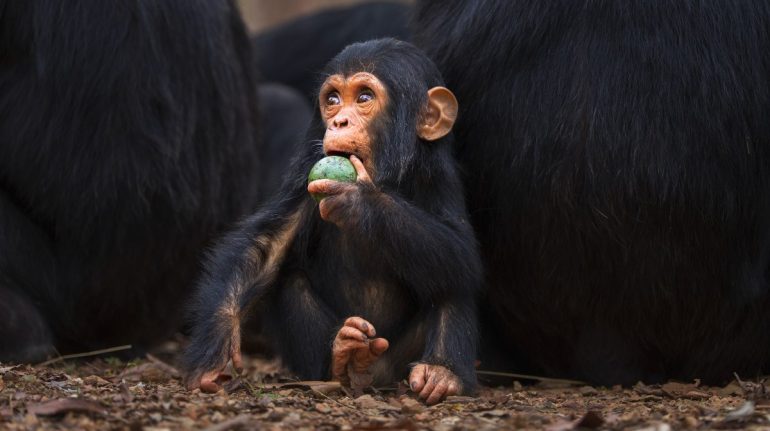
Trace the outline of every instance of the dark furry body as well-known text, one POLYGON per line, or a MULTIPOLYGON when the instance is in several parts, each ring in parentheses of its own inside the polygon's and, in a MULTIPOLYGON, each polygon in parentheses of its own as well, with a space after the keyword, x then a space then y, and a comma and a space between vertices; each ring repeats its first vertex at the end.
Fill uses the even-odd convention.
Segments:
POLYGON ((259 178, 255 186, 259 187, 259 202, 266 202, 280 190, 281 183, 290 165, 291 159, 303 142, 306 131, 312 119, 312 109, 306 98, 297 91, 288 86, 274 83, 261 83, 258 88, 261 140, 258 154, 260 163, 259 178))
POLYGON ((508 359, 521 358, 536 372, 603 383, 629 383, 673 378, 723 382, 735 371, 747 376, 768 371, 770 357, 769 272, 770 254, 770 165, 770 2, 557 1, 425 1, 417 5, 417 40, 438 65, 462 106, 456 129, 458 158, 464 170, 469 209, 488 272, 484 308, 491 311, 491 325, 481 333, 495 344, 504 341, 508 359))
POLYGON ((332 8, 298 18, 256 35, 252 39, 257 59, 260 76, 267 81, 278 82, 293 87, 314 103, 317 96, 315 92, 320 83, 321 71, 328 61, 349 44, 378 38, 391 37, 406 41, 410 39, 409 25, 410 6, 399 2, 384 1, 380 2, 367 2, 350 6, 332 8))
POLYGON ((416 48, 387 39, 350 46, 327 66, 326 75, 360 72, 362 63, 387 86, 390 103, 387 116, 372 132, 375 167, 374 182, 379 191, 364 187, 358 199, 347 209, 352 226, 344 231, 320 219, 317 205, 307 193, 307 172, 323 155, 321 144, 325 128, 317 112, 307 142, 296 159, 281 192, 272 202, 223 239, 207 265, 207 276, 201 281, 193 311, 194 332, 185 360, 189 378, 194 381, 202 373, 222 368, 228 359, 234 333, 239 339, 240 323, 257 300, 265 302, 265 332, 284 361, 304 379, 329 378, 332 340, 346 318, 357 315, 372 322, 379 336, 390 340, 390 348, 375 366, 374 373, 381 384, 407 377, 410 362, 419 361, 446 366, 461 378, 468 391, 476 384, 473 368, 476 344, 475 307, 473 299, 480 282, 480 263, 471 227, 466 221, 461 187, 451 154, 450 137, 429 143, 416 139, 416 121, 429 88, 442 84, 435 67, 416 48))
POLYGON ((59 2, 47 0, 4 0, 0 2, 0 290, 0 360, 37 360, 55 346, 61 353, 130 344, 140 348, 166 337, 180 325, 181 311, 179 305, 199 269, 200 252, 214 234, 253 207, 256 201, 257 141, 256 130, 257 106, 251 47, 235 6, 229 1, 173 0, 121 2, 59 2))

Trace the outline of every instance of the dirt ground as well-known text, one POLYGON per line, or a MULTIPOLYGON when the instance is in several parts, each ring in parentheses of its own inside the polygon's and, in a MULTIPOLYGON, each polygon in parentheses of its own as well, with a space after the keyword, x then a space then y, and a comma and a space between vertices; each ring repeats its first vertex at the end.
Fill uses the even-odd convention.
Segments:
POLYGON ((108 429, 157 431, 183 429, 226 430, 250 429, 335 430, 439 430, 544 429, 554 431, 577 429, 628 429, 645 430, 700 429, 770 429, 770 393, 763 381, 736 381, 723 388, 701 386, 693 382, 649 386, 640 383, 632 388, 599 388, 556 381, 539 381, 510 378, 506 386, 482 387, 476 397, 453 397, 435 406, 427 407, 410 395, 403 384, 374 389, 362 395, 349 393, 333 382, 302 382, 291 379, 276 360, 249 359, 245 374, 226 383, 227 392, 210 395, 184 389, 180 383, 179 372, 174 366, 177 349, 172 342, 167 348, 143 359, 124 362, 113 357, 58 362, 42 366, 0 364, 0 429, 16 430, 61 429, 99 430, 108 429))

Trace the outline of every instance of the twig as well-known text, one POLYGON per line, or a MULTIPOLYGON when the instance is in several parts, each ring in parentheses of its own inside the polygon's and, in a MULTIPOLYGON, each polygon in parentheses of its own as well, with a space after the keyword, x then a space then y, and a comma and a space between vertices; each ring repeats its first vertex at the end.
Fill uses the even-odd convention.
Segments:
POLYGON ((310 387, 311 391, 314 393, 334 402, 338 403, 344 407, 357 411, 359 410, 352 406, 335 399, 330 397, 322 392, 310 387))
POLYGON ((500 372, 492 371, 481 371, 479 370, 475 372, 480 375, 484 375, 506 377, 539 381, 546 382, 566 384, 575 385, 586 385, 587 383, 579 381, 563 379, 542 377, 538 376, 521 374, 500 372))
MULTIPOLYGON (((311 392, 324 398, 331 401, 341 405, 341 406, 357 411, 359 410, 353 406, 349 405, 338 400, 330 397, 322 392, 316 389, 311 385, 307 384, 303 384, 302 381, 295 380, 289 384, 305 385, 309 388, 311 392)), ((254 389, 253 387, 249 382, 244 379, 243 381, 254 397, 253 393, 254 389)), ((263 388, 264 387, 260 388, 260 392, 263 392, 263 388)))
POLYGON ((70 354, 57 357, 35 365, 37 367, 42 367, 46 366, 66 360, 79 358, 92 356, 119 351, 127 350, 132 348, 132 345, 124 345, 122 346, 112 347, 110 348, 75 354, 70 354))
POLYGON ((177 378, 181 376, 181 374, 178 369, 172 366, 161 360, 152 354, 148 353, 146 357, 149 361, 153 363, 160 369, 173 377, 177 378))

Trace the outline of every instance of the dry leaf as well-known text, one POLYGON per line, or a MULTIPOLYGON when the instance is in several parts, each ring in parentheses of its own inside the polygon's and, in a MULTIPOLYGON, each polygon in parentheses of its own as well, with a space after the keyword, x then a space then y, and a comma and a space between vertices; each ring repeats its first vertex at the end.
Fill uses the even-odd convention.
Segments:
POLYGON ((315 406, 315 410, 319 412, 319 413, 326 414, 330 413, 332 410, 327 404, 323 403, 316 403, 315 406))
POLYGON ((106 410, 98 403, 92 400, 76 398, 62 398, 35 404, 27 404, 27 411, 39 416, 51 416, 63 414, 69 412, 85 412, 103 415, 107 414, 106 410))
POLYGON ((545 428, 548 431, 565 431, 579 429, 599 429, 605 422, 599 413, 593 411, 589 411, 579 419, 574 421, 569 421, 561 420, 545 428))
POLYGON ((145 363, 140 365, 126 369, 118 377, 118 379, 130 381, 141 381, 163 383, 175 377, 169 373, 168 370, 160 367, 154 363, 145 363))
POLYGON ((545 431, 570 431, 575 429, 574 421, 560 420, 556 422, 545 427, 545 431))
POLYGON ((203 431, 226 431, 232 429, 239 428, 243 425, 247 425, 252 420, 251 415, 243 414, 231 419, 225 421, 213 426, 207 428, 203 431))
POLYGON ((717 390, 718 395, 723 396, 741 395, 744 393, 742 387, 737 381, 733 381, 723 388, 717 390))
POLYGON ((269 390, 274 389, 290 389, 311 390, 325 395, 338 390, 341 388, 341 383, 337 381, 300 381, 296 382, 292 382, 275 384, 266 384, 260 388, 269 390))
POLYGON ((680 396, 696 389, 696 386, 693 384, 687 384, 676 382, 669 382, 661 385, 661 390, 668 395, 673 396, 680 396))
POLYGON ((411 413, 409 414, 419 413, 425 410, 425 406, 423 403, 403 395, 400 399, 401 408, 404 413, 411 413))
POLYGON ((711 394, 695 390, 686 393, 683 397, 691 399, 699 400, 703 400, 707 399, 711 397, 711 394))
POLYGON ((481 412, 476 414, 477 416, 486 417, 497 417, 499 418, 511 416, 509 411, 496 409, 497 410, 492 410, 481 412))
POLYGON ((471 397, 465 396, 448 396, 443 402, 446 404, 464 404, 478 401, 478 398, 471 397))
POLYGON ((725 417, 724 421, 727 422, 734 421, 738 421, 746 419, 750 417, 754 414, 755 409, 753 401, 747 401, 738 408, 729 412, 725 417))
POLYGON ((83 379, 84 383, 95 386, 107 386, 111 384, 111 383, 98 376, 94 375, 92 375, 83 379))
POLYGON ((400 411, 401 409, 393 406, 389 404, 375 399, 370 395, 366 394, 355 399, 355 403, 361 408, 366 409, 375 409, 387 411, 400 411))

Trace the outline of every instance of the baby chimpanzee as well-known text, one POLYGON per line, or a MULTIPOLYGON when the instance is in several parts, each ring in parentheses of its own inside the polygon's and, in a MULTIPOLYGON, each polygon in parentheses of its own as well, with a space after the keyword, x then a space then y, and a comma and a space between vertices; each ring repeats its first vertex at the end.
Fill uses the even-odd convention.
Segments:
POLYGON ((276 199, 225 238, 210 259, 197 293, 192 340, 185 357, 188 387, 211 391, 219 389, 215 381, 230 359, 240 369, 240 326, 253 303, 264 300, 263 329, 286 364, 304 379, 332 378, 347 383, 391 383, 409 374, 409 387, 430 405, 449 395, 470 391, 475 385, 474 365, 477 338, 474 296, 481 283, 481 265, 473 232, 468 223, 462 188, 451 152, 451 129, 457 114, 457 102, 432 62, 415 46, 389 38, 350 45, 328 64, 319 94, 319 110, 308 136, 313 140, 302 150, 276 199), (323 154, 348 156, 357 171, 356 183, 319 180, 306 184, 308 170, 323 154), (327 196, 317 205, 308 192, 327 196))

